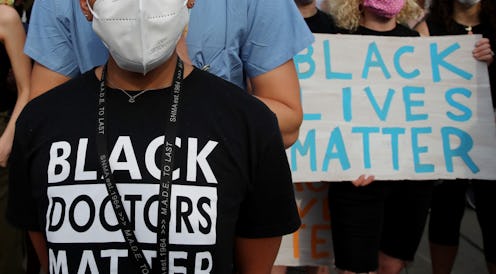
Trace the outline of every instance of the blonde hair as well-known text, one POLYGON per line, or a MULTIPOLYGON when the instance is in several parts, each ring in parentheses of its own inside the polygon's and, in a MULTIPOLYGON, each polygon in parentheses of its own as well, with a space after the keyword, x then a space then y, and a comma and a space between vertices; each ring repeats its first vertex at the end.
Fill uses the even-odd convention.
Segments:
MULTIPOLYGON (((362 14, 361 5, 362 0, 335 0, 331 2, 329 13, 330 12, 332 14, 338 27, 342 28, 347 30, 354 31, 358 28, 362 14)), ((408 21, 416 19, 424 15, 422 9, 415 0, 405 0, 405 4, 398 16, 397 15, 396 19, 400 24, 407 25, 408 21)))

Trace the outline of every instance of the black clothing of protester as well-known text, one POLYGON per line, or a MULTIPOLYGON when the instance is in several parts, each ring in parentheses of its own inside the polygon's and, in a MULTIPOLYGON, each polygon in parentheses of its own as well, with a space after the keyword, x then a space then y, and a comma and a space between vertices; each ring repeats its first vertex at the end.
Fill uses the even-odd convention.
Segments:
MULTIPOLYGON (((170 267, 185 267, 188 273, 194 273, 194 267, 214 273, 232 273, 234 243, 235 237, 255 238, 274 237, 294 232, 301 225, 294 198, 291 175, 276 117, 263 103, 234 85, 204 71, 195 69, 184 80, 179 106, 176 145, 177 149, 174 176, 179 176, 172 181, 169 255, 176 259, 170 260, 170 267)), ((51 268, 64 269, 69 273, 88 270, 101 273, 137 273, 118 225, 105 185, 95 171, 99 169, 96 150, 98 81, 93 70, 32 100, 26 107, 18 119, 12 156, 8 219, 17 226, 28 230, 41 231, 46 235, 51 268)), ((160 90, 150 90, 137 97, 135 103, 129 103, 127 95, 120 90, 107 88, 106 113, 109 159, 122 200, 145 255, 154 257, 156 247, 157 201, 163 137, 172 91, 170 87, 160 90)))
POLYGON ((364 35, 379 36, 383 36, 404 37, 416 37, 420 36, 419 33, 407 27, 400 24, 396 24, 396 26, 394 29, 387 31, 378 31, 367 28, 363 26, 359 26, 356 31, 352 32, 349 33, 351 34, 364 35))
POLYGON ((496 264, 496 221, 495 217, 496 201, 496 181, 468 180, 459 179, 455 181, 443 182, 434 187, 429 222, 429 241, 436 244, 448 246, 459 246, 461 222, 467 205, 466 200, 466 194, 469 189, 473 192, 473 196, 477 218, 480 226, 482 236, 483 250, 486 261, 496 264))
MULTIPOLYGON (((460 179, 455 182, 444 182, 434 187, 433 197, 429 222, 429 238, 430 242, 442 245, 451 246, 458 246, 459 242, 461 222, 464 214, 466 202, 466 194, 470 187, 474 194, 477 216, 481 230, 486 261, 496 264, 496 219, 494 217, 496 206, 496 181, 470 180, 460 179)), ((431 36, 454 35, 468 35, 467 27, 456 22, 454 20, 450 22, 449 26, 445 26, 433 17, 428 17, 427 22, 431 36)), ((490 28, 489 23, 482 22, 481 24, 471 27, 472 34, 480 34, 490 40, 492 51, 496 52, 496 30, 490 28)), ((496 60, 488 67, 489 73, 493 108, 496 108, 496 60)))
POLYGON ((8 79, 9 73, 11 66, 10 60, 5 48, 4 44, 0 43, 0 112, 4 112, 6 111, 11 112, 15 104, 17 97, 16 91, 13 86, 9 86, 8 79))
POLYGON ((312 16, 305 18, 304 19, 306 23, 312 32, 313 33, 323 33, 334 34, 338 32, 337 28, 333 19, 332 16, 318 9, 317 8, 317 13, 312 16))
MULTIPOLYGON (((359 273, 377 271, 378 267, 378 256, 379 250, 392 257, 407 261, 412 261, 420 241, 426 221, 432 193, 432 181, 381 181, 377 180, 364 187, 356 187, 350 182, 330 182, 329 187, 329 206, 331 218, 332 235, 336 268, 359 273)), ((395 28, 390 31, 380 32, 360 26, 352 34, 364 35, 385 36, 418 37, 418 33, 404 26, 397 24, 395 28)))

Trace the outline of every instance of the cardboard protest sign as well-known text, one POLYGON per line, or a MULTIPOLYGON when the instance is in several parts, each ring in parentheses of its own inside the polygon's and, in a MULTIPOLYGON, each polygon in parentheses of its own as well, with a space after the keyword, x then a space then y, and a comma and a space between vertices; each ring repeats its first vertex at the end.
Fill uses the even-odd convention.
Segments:
POLYGON ((404 179, 471 178, 496 179, 496 132, 486 64, 475 60, 472 56, 472 51, 480 36, 458 36, 406 38, 317 34, 315 43, 295 57, 302 93, 304 120, 298 140, 287 152, 295 183, 296 198, 303 226, 295 233, 284 237, 275 265, 331 265, 333 256, 329 213, 327 207, 327 183, 318 181, 338 181, 353 180, 362 174, 373 174, 379 179, 399 180, 404 179))
POLYGON ((472 50, 480 36, 410 37, 390 37, 316 34, 316 42, 295 57, 295 61, 301 85, 304 120, 298 140, 287 152, 295 182, 354 180, 361 174, 374 174, 377 178, 390 180, 411 179, 415 180, 444 178, 448 179, 461 178, 496 179, 496 132, 486 64, 475 60, 472 56, 472 50))

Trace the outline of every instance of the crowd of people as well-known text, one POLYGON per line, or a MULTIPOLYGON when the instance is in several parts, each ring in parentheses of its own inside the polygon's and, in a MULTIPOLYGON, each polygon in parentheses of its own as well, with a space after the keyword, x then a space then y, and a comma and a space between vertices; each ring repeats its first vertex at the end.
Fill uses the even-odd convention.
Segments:
MULTIPOLYGON (((313 43, 313 33, 409 37, 482 34, 473 51, 473 58, 488 65, 492 97, 496 96, 494 53, 496 48, 496 3, 491 0, 340 0, 270 0, 238 0, 234 1, 176 0, 111 1, 99 0, 13 0, 0 2, 0 115, 2 131, 0 138, 0 273, 274 273, 286 273, 286 266, 273 266, 282 236, 296 231, 300 224, 289 167, 284 150, 296 142, 303 115, 298 77, 292 57, 313 43), (27 255, 33 247, 37 256, 27 255)), ((458 249, 459 236, 467 189, 473 189, 477 215, 482 233, 484 253, 489 273, 496 274, 496 199, 496 182, 476 180, 390 182, 363 175, 351 182, 329 182, 328 198, 332 229, 334 266, 338 273, 399 273, 414 259, 427 219, 433 274, 451 273, 458 249)), ((329 266, 307 268, 306 272, 329 273, 329 266)))

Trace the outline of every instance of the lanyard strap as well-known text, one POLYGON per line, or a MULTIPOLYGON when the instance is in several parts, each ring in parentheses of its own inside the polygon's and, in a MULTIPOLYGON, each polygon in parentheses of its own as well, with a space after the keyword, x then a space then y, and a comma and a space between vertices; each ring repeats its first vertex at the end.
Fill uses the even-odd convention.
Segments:
MULTIPOLYGON (((169 104, 170 114, 168 120, 166 121, 164 146, 161 157, 161 171, 158 201, 157 234, 157 245, 156 250, 159 263, 159 271, 154 271, 157 273, 168 274, 169 263, 168 258, 169 232, 171 184, 173 179, 172 175, 174 166, 174 159, 176 148, 174 145, 177 133, 177 123, 178 119, 179 100, 182 89, 183 71, 183 62, 178 57, 173 80, 173 93, 169 104)), ((97 123, 97 132, 96 141, 98 156, 98 160, 108 194, 111 199, 111 203, 117 218, 122 233, 128 245, 128 249, 131 257, 137 268, 138 273, 145 274, 151 273, 151 268, 144 256, 143 251, 140 247, 123 205, 121 196, 118 191, 115 179, 110 168, 106 135, 106 92, 105 81, 107 70, 107 65, 103 68, 100 83, 100 90, 98 98, 97 123)))

